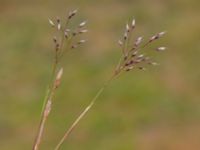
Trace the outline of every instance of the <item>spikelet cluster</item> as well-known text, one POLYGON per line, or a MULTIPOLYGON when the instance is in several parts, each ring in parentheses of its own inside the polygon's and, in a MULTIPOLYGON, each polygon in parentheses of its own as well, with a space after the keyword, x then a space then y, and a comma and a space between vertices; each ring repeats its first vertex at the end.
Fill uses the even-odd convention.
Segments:
MULTIPOLYGON (((157 65, 157 63, 152 60, 149 56, 142 53, 142 50, 148 46, 148 45, 157 40, 161 38, 165 33, 166 32, 160 32, 152 36, 145 42, 144 41, 142 36, 140 36, 133 40, 132 37, 131 37, 135 29, 136 25, 136 23, 134 19, 133 19, 131 23, 127 23, 125 29, 122 39, 119 40, 118 43, 122 51, 122 56, 118 66, 115 71, 116 74, 120 73, 122 71, 129 71, 135 68, 142 70, 143 70, 147 69, 145 67, 146 64, 153 65, 157 65)), ((159 47, 154 50, 156 51, 163 51, 167 48, 165 47, 159 47)))
POLYGON ((53 42, 55 46, 56 56, 57 54, 57 59, 63 55, 64 51, 77 48, 80 45, 86 42, 87 41, 83 39, 79 39, 82 37, 79 37, 78 36, 85 33, 89 31, 85 28, 87 22, 86 21, 82 21, 76 28, 72 30, 69 25, 70 25, 71 19, 72 21, 75 15, 76 17, 77 11, 78 10, 72 10, 74 11, 70 11, 67 16, 64 20, 62 20, 58 17, 55 18, 57 19, 51 20, 53 19, 49 19, 49 24, 56 30, 57 34, 58 35, 53 37, 53 42), (77 38, 77 36, 78 37, 78 41, 77 38))

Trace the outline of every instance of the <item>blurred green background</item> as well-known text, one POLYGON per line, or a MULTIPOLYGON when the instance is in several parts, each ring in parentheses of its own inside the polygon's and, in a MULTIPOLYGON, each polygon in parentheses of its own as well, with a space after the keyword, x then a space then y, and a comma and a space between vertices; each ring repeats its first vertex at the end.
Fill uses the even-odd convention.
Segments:
POLYGON ((118 47, 117 42, 124 30, 125 23, 134 17, 137 23, 136 37, 142 35, 146 38, 160 31, 167 30, 166 36, 154 44, 153 48, 159 45, 169 47, 165 53, 155 54, 156 60, 161 64, 157 67, 150 67, 144 72, 136 70, 123 75, 112 83, 100 97, 93 108, 77 127, 62 147, 62 150, 68 149, 73 150, 187 150, 200 150, 200 71, 199 67, 200 49, 200 1, 196 0, 115 0, 103 0, 99 1, 91 0, 33 0, 0 0, 0 85, 0 150, 22 150, 31 149, 33 141, 38 125, 42 101, 50 75, 53 56, 53 47, 52 38, 54 33, 48 23, 48 19, 57 16, 65 17, 68 11, 79 8, 79 12, 74 21, 88 20, 88 27, 90 31, 86 36, 89 41, 83 46, 66 56, 62 63, 64 67, 64 76, 61 87, 56 94, 53 104, 53 108, 47 123, 44 137, 41 145, 41 149, 49 150, 53 149, 65 131, 76 117, 83 109, 110 75, 120 55, 120 51, 118 47))

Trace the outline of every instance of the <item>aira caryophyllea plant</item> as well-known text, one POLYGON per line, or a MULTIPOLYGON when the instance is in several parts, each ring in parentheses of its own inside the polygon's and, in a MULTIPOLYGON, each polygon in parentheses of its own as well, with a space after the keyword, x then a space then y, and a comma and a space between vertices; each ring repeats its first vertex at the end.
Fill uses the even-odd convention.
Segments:
MULTIPOLYGON (((91 101, 75 120, 70 127, 66 131, 63 136, 60 140, 54 150, 59 150, 64 141, 65 141, 73 130, 92 107, 100 95, 113 79, 117 78, 121 73, 130 71, 136 69, 145 70, 148 65, 157 65, 157 63, 153 61, 154 60, 143 52, 143 51, 147 50, 148 45, 161 38, 166 32, 160 32, 152 36, 145 41, 143 39, 141 36, 134 39, 133 34, 136 26, 134 18, 131 22, 126 24, 125 31, 122 38, 118 42, 119 45, 122 52, 121 56, 111 76, 99 90, 91 101)), ((51 81, 50 82, 45 99, 44 100, 44 105, 42 111, 41 119, 38 130, 33 147, 33 150, 38 150, 41 139, 43 134, 44 128, 45 123, 51 110, 51 106, 55 91, 59 87, 63 71, 62 67, 59 66, 60 61, 65 53, 72 49, 76 48, 87 41, 82 39, 76 39, 82 34, 87 32, 89 30, 85 29, 86 21, 81 22, 73 32, 69 27, 69 23, 76 14, 78 10, 74 10, 69 13, 64 23, 57 17, 55 21, 49 20, 50 25, 56 30, 58 36, 53 38, 53 41, 55 46, 55 50, 51 81)), ((163 51, 167 48, 163 47, 159 47, 154 50, 158 52, 163 51)))
POLYGON ((57 35, 53 37, 54 49, 54 58, 51 77, 47 92, 44 99, 40 123, 39 122, 39 127, 36 135, 34 144, 33 145, 33 150, 38 150, 44 130, 44 127, 47 119, 51 110, 51 108, 52 102, 54 98, 54 94, 59 86, 61 82, 61 78, 63 74, 63 69, 64 68, 60 67, 60 62, 64 55, 66 53, 71 50, 76 48, 80 45, 86 42, 86 40, 81 39, 80 36, 88 31, 85 28, 86 22, 84 21, 82 22, 78 25, 77 26, 75 30, 72 30, 69 25, 69 24, 78 11, 76 10, 69 12, 66 19, 62 22, 60 18, 58 16, 54 21, 50 19, 49 18, 49 22, 52 27, 55 31, 57 35))

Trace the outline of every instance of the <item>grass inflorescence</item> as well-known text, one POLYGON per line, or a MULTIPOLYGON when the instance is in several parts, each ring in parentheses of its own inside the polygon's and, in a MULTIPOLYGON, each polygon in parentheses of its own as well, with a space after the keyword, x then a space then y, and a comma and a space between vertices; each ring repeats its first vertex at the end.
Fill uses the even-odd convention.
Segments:
POLYGON ((76 48, 80 45, 84 43, 85 43, 86 40, 82 39, 80 39, 79 35, 80 35, 87 32, 87 29, 85 29, 86 22, 84 21, 82 22, 78 25, 77 26, 75 30, 72 30, 69 25, 73 18, 77 13, 77 10, 72 10, 74 11, 70 11, 65 20, 63 21, 58 17, 54 20, 49 19, 49 23, 56 33, 56 36, 53 37, 54 49, 54 57, 52 71, 51 77, 47 91, 47 93, 43 101, 43 106, 38 130, 35 139, 35 141, 33 145, 33 150, 38 150, 40 145, 44 129, 45 124, 50 112, 51 112, 52 100, 53 102, 54 95, 61 82, 61 78, 63 74, 63 68, 59 66, 62 58, 63 58, 64 54, 71 50, 76 48))
MULTIPOLYGON (((152 36, 145 41, 143 37, 141 36, 134 38, 133 34, 136 27, 135 18, 129 23, 127 23, 125 27, 125 31, 122 38, 118 41, 121 51, 121 56, 111 76, 103 85, 82 112, 77 117, 71 125, 65 132, 61 139, 59 141, 54 150, 59 150, 61 146, 68 137, 73 130, 83 118, 92 107, 96 101, 106 88, 112 80, 116 78, 123 72, 128 72, 135 69, 145 70, 148 65, 158 65, 151 57, 144 53, 146 51, 152 49, 147 49, 150 44, 159 39, 166 33, 164 32, 160 32, 152 36)), ((51 79, 49 85, 48 91, 44 100, 44 106, 43 106, 41 118, 38 130, 33 147, 33 150, 38 150, 40 145, 44 129, 45 124, 51 110, 52 100, 54 99, 54 95, 61 82, 61 78, 63 74, 63 68, 59 64, 64 54, 70 50, 74 49, 87 41, 79 36, 89 31, 85 27, 86 21, 81 22, 73 31, 69 26, 70 22, 77 13, 77 10, 69 12, 64 22, 58 17, 54 20, 49 19, 49 22, 53 29, 55 29, 57 36, 53 36, 54 50, 54 59, 53 63, 51 79)), ((163 51, 166 49, 164 46, 153 49, 157 52, 163 51)))

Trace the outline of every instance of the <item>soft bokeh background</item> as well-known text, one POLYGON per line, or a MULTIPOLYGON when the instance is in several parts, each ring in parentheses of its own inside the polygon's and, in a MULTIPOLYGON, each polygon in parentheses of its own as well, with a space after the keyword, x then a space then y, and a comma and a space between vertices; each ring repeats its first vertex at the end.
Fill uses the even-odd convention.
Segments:
POLYGON ((79 125, 62 147, 62 149, 80 150, 181 150, 200 150, 200 144, 200 71, 199 67, 200 49, 200 1, 196 0, 105 0, 98 1, 91 0, 21 0, 0 0, 0 120, 0 150, 25 150, 31 148, 38 124, 42 102, 50 74, 53 48, 52 40, 53 32, 49 26, 47 18, 52 18, 56 16, 65 16, 69 10, 79 8, 79 12, 75 20, 77 22, 84 19, 88 20, 88 27, 90 31, 87 35, 88 43, 66 56, 63 64, 65 72, 61 87, 56 94, 53 105, 53 109, 46 126, 45 135, 42 142, 41 149, 52 150, 67 128, 88 103, 109 76, 120 55, 116 42, 123 32, 124 24, 133 17, 137 19, 137 29, 135 34, 147 37, 164 30, 168 31, 167 35, 153 46, 168 46, 168 51, 155 56, 161 65, 157 67, 150 67, 146 72, 136 71, 125 74, 111 84, 99 99, 95 106, 79 125))

